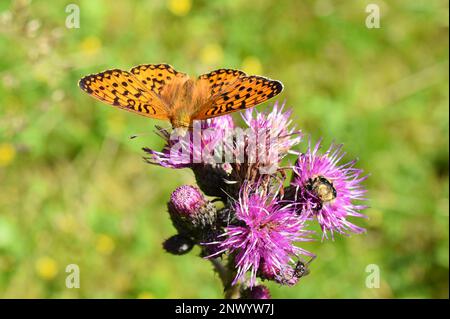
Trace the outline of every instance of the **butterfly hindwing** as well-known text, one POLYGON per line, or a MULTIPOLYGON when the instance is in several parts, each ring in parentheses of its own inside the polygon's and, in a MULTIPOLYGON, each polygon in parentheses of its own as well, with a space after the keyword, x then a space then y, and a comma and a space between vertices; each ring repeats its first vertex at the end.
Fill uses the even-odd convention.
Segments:
POLYGON ((188 78, 187 74, 180 72, 176 71, 173 67, 167 64, 146 64, 144 65, 140 65, 133 68, 130 71, 143 85, 153 92, 158 96, 160 96, 162 91, 165 87, 170 87, 170 84, 175 82, 181 79, 186 79, 188 78))
POLYGON ((218 116, 245 109, 250 108, 264 102, 277 95, 283 90, 283 86, 281 82, 260 76, 245 76, 237 79, 232 85, 221 91, 205 105, 195 115, 195 119, 204 119, 218 116))
POLYGON ((128 72, 117 69, 112 69, 96 74, 85 76, 79 82, 80 88, 92 96, 102 101, 114 106, 145 116, 158 119, 168 119, 168 113, 164 105, 154 93, 143 85, 134 75, 128 72))

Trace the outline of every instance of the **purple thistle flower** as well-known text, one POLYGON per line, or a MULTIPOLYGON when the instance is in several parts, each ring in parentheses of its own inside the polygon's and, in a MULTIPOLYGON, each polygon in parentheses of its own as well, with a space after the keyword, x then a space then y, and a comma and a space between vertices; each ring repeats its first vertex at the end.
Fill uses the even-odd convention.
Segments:
POLYGON ((278 101, 274 103, 274 104, 271 112, 267 114, 253 109, 246 110, 242 117, 257 139, 259 139, 261 134, 267 134, 265 135, 271 139, 258 140, 259 143, 263 142, 267 142, 266 148, 273 147, 280 159, 294 146, 300 143, 302 138, 302 133, 294 127, 291 127, 292 122, 291 118, 292 111, 290 110, 283 112, 284 104, 280 107, 278 101))
POLYGON ((234 128, 234 123, 231 115, 225 115, 216 118, 194 122, 194 127, 192 131, 188 131, 185 136, 179 136, 175 134, 171 134, 168 130, 158 127, 157 134, 165 140, 165 145, 162 151, 156 151, 149 148, 142 148, 149 155, 145 159, 148 163, 175 169, 181 168, 192 167, 194 163, 201 163, 207 160, 211 160, 211 152, 225 140, 227 135, 231 133, 234 128))
POLYGON ((162 151, 158 151, 145 147, 143 149, 148 155, 148 157, 144 157, 144 159, 147 163, 157 165, 168 168, 173 168, 175 169, 188 167, 188 163, 185 157, 178 157, 171 156, 171 148, 174 144, 171 139, 171 135, 169 131, 158 126, 157 127, 156 134, 160 136, 166 142, 164 147, 163 147, 162 151))
POLYGON ((256 278, 262 266, 274 274, 282 276, 281 272, 292 264, 295 256, 303 255, 314 256, 305 250, 294 245, 294 242, 307 241, 311 240, 305 236, 312 232, 303 229, 303 221, 296 216, 293 205, 282 205, 274 195, 269 195, 260 189, 251 189, 249 184, 244 184, 240 192, 239 201, 234 204, 236 223, 227 227, 221 237, 227 237, 218 245, 222 249, 219 253, 226 251, 234 255, 234 261, 237 272, 232 284, 234 285, 239 281, 243 281, 246 273, 250 272, 249 286, 253 287, 256 283, 256 278))
POLYGON ((348 232, 361 233, 366 229, 356 226, 347 220, 349 216, 362 217, 367 217, 358 211, 367 208, 367 206, 353 203, 356 200, 366 200, 365 196, 366 190, 361 186, 361 182, 365 180, 368 176, 361 176, 363 171, 354 167, 356 160, 343 164, 338 164, 345 154, 342 150, 342 145, 332 144, 328 150, 323 154, 317 154, 321 146, 321 140, 312 148, 310 140, 306 153, 300 154, 296 163, 293 169, 294 173, 291 185, 296 188, 296 201, 300 208, 300 212, 302 219, 310 219, 317 218, 323 233, 323 238, 328 238, 327 232, 331 233, 332 238, 334 238, 334 231, 346 235, 348 232))
POLYGON ((249 128, 243 129, 236 129, 233 142, 226 150, 232 153, 233 161, 230 162, 230 169, 226 177, 227 187, 227 194, 231 194, 233 198, 237 198, 242 185, 246 182, 256 182, 262 179, 269 179, 280 172, 279 166, 280 162, 290 151, 292 147, 301 142, 302 138, 301 131, 292 126, 291 111, 283 111, 284 105, 280 107, 278 102, 276 102, 270 112, 259 112, 253 109, 249 109, 244 112, 242 118, 249 128))

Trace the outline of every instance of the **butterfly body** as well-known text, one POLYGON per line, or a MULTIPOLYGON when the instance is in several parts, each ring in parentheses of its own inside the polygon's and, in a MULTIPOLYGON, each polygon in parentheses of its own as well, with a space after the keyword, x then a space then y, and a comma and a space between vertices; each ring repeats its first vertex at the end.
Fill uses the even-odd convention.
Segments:
POLYGON ((209 95, 207 88, 202 82, 189 78, 179 83, 175 83, 173 87, 169 86, 161 92, 161 98, 164 103, 168 113, 168 118, 173 127, 183 127, 187 128, 191 127, 196 114, 208 101, 209 95))
POLYGON ((258 76, 249 76, 240 70, 221 69, 202 75, 197 78, 192 78, 185 74, 177 71, 167 64, 150 64, 134 67, 129 72, 116 69, 109 70, 82 78, 79 83, 80 88, 92 96, 108 104, 148 117, 164 120, 169 120, 174 128, 190 128, 194 120, 201 120, 215 117, 255 106, 267 100, 280 93, 283 88, 281 82, 258 76))

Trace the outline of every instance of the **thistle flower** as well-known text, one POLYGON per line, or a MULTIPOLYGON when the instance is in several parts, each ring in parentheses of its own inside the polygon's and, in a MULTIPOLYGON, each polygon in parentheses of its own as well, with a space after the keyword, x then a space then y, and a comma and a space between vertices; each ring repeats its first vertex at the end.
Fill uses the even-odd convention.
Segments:
MULTIPOLYGON (((149 148, 142 148, 149 155, 143 159, 148 163, 175 169, 181 168, 192 167, 197 163, 214 162, 212 153, 216 150, 217 147, 222 147, 221 142, 225 140, 227 135, 231 133, 234 128, 234 123, 230 114, 216 118, 194 122, 193 130, 187 132, 185 136, 178 136, 175 131, 171 134, 168 130, 158 127, 157 134, 165 140, 165 145, 162 151, 156 151, 149 148)), ((219 154, 223 154, 221 149, 219 154)))
POLYGON ((243 119, 248 127, 244 130, 236 129, 232 150, 234 162, 230 163, 230 169, 227 178, 226 193, 234 198, 238 197, 241 186, 246 182, 255 182, 263 180, 261 179, 269 180, 280 172, 279 166, 280 162, 290 151, 292 147, 301 142, 302 136, 301 131, 292 126, 291 115, 290 111, 283 112, 284 105, 281 106, 276 102, 269 113, 259 112, 253 109, 246 110, 243 115, 243 119))
POLYGON ((345 153, 342 152, 342 145, 338 145, 332 144, 328 150, 322 155, 318 153, 321 146, 320 140, 313 148, 310 141, 306 153, 300 154, 296 163, 293 169, 294 173, 291 185, 295 187, 296 191, 296 200, 299 207, 299 212, 303 219, 311 219, 316 218, 320 225, 323 233, 323 238, 328 238, 327 233, 330 232, 333 239, 334 231, 343 234, 348 234, 348 232, 360 233, 365 231, 365 229, 357 226, 348 221, 348 217, 366 217, 358 211, 366 208, 367 206, 353 203, 357 200, 365 200, 364 194, 366 193, 361 184, 368 176, 361 176, 363 171, 354 167, 356 160, 343 164, 339 164, 345 153))
POLYGON ((253 109, 249 109, 244 112, 243 117, 244 120, 253 133, 257 140, 259 148, 265 147, 265 151, 270 155, 270 153, 276 154, 280 159, 284 157, 292 147, 300 143, 302 138, 302 133, 294 127, 292 125, 291 115, 292 111, 283 112, 284 104, 280 107, 278 102, 275 102, 270 113, 266 114, 253 109), (259 140, 261 136, 264 136, 262 140, 259 140), (261 145, 263 141, 265 145, 261 145))
POLYGON ((291 264, 296 256, 303 255, 314 255, 294 245, 293 243, 310 240, 304 236, 311 233, 303 229, 303 221, 295 216, 293 205, 282 205, 273 194, 268 194, 257 186, 253 188, 248 184, 244 184, 240 193, 239 200, 234 206, 237 223, 226 227, 225 232, 222 236, 226 237, 219 245, 222 253, 226 251, 234 256, 234 262, 236 269, 236 275, 232 283, 234 285, 239 281, 243 281, 246 273, 250 272, 249 288, 255 286, 257 274, 262 266, 270 270, 273 274, 282 275, 280 272, 291 264))

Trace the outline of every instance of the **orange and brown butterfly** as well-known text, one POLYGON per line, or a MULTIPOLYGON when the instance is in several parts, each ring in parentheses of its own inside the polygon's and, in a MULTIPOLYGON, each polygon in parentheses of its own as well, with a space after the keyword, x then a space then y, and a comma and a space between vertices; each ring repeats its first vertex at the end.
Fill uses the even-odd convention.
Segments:
POLYGON ((148 64, 136 66, 129 71, 114 69, 83 77, 79 82, 80 88, 95 98, 106 103, 147 117, 170 121, 173 128, 181 128, 185 130, 192 126, 192 121, 208 119, 255 106, 266 101, 280 93, 284 87, 281 82, 260 76, 248 75, 241 71, 230 69, 219 69, 192 79, 187 74, 179 72, 167 64, 148 64))

